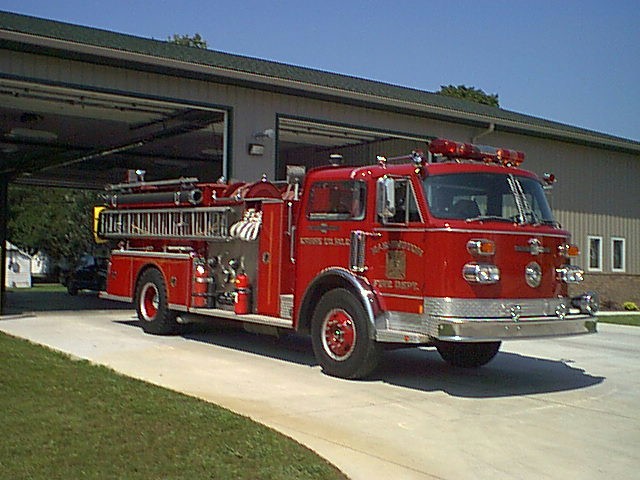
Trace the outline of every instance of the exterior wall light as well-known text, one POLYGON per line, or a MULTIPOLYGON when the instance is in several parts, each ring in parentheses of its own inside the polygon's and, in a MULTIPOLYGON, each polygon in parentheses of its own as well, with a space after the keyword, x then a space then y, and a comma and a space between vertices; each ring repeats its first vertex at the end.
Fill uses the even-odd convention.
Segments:
POLYGON ((248 147, 248 151, 249 155, 260 156, 264 154, 265 148, 263 144, 250 143, 248 147))

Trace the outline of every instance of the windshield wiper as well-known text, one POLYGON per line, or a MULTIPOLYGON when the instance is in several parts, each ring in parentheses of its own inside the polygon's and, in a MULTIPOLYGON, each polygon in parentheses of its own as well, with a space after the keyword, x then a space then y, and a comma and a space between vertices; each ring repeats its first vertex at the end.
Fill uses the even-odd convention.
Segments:
POLYGON ((544 219, 541 222, 541 224, 545 225, 549 225, 557 227, 560 227, 559 222, 555 221, 557 220, 544 219))
POLYGON ((512 218, 506 218, 501 216, 491 215, 480 215, 478 216, 465 219, 466 222, 472 222, 490 220, 500 221, 510 223, 516 223, 517 221, 512 218))

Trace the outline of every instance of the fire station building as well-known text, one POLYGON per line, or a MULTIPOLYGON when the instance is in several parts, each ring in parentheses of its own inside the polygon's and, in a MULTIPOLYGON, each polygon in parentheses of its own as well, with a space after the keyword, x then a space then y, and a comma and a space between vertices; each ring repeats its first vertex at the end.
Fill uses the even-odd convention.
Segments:
POLYGON ((102 189, 105 184, 121 182, 129 168, 145 170, 147 180, 197 176, 201 181, 214 181, 222 176, 228 179, 257 180, 265 173, 269 179, 283 179, 288 165, 316 166, 326 164, 330 154, 341 154, 346 164, 374 163, 376 155, 395 156, 426 148, 426 141, 439 137, 524 151, 526 155, 523 167, 540 175, 549 171, 559 179, 549 199, 557 220, 571 232, 582 253, 576 262, 587 273, 580 290, 598 290, 602 299, 620 306, 625 300, 640 303, 640 142, 620 138, 501 109, 475 104, 422 91, 332 73, 94 29, 0 11, 0 196, 3 202, 0 220, 0 242, 6 234, 7 188, 8 183, 102 189))

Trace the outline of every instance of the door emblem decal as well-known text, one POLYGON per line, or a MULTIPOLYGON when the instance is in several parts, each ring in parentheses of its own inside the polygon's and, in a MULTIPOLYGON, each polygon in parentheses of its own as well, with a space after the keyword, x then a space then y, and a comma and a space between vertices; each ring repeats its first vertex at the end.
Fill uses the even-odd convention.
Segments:
POLYGON ((388 250, 386 257, 386 277, 390 279, 398 279, 400 280, 405 279, 406 273, 406 255, 405 251, 399 250, 388 250))

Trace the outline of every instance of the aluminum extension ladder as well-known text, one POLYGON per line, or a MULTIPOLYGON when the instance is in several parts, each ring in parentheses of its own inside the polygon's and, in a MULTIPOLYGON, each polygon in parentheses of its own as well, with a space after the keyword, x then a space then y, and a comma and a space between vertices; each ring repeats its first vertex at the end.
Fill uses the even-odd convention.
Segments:
POLYGON ((229 234, 230 207, 192 207, 190 208, 153 209, 123 209, 113 210, 105 209, 100 212, 98 222, 98 235, 103 238, 112 239, 143 238, 158 238, 167 239, 174 238, 198 240, 227 240, 231 238, 229 234))

